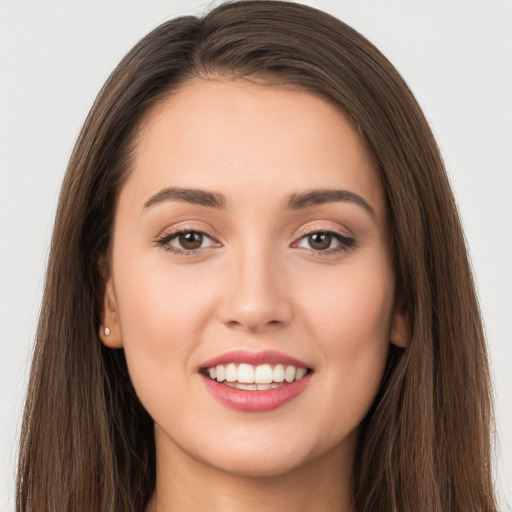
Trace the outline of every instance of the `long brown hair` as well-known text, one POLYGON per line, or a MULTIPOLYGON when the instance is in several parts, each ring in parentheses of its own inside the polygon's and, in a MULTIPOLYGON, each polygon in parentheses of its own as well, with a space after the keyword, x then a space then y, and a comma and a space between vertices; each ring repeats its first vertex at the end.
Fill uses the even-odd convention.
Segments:
POLYGON ((386 58, 361 35, 334 17, 312 8, 288 2, 251 0, 220 5, 203 17, 182 17, 166 22, 140 41, 124 58, 103 87, 80 133, 63 184, 57 213, 22 432, 17 487, 17 510, 42 512, 143 511, 155 485, 155 451, 152 420, 138 400, 130 382, 123 351, 105 348, 99 341, 99 300, 103 291, 97 263, 108 255, 116 197, 128 174, 139 125, 150 109, 193 78, 220 75, 230 78, 265 79, 272 87, 279 83, 304 88, 337 105, 356 125, 377 167, 386 197, 396 278, 400 296, 410 322, 410 341, 406 350, 390 349, 387 371, 381 389, 361 428, 353 482, 358 512, 495 511, 490 455, 491 400, 487 357, 477 300, 458 214, 439 152, 426 120, 407 85, 386 58))

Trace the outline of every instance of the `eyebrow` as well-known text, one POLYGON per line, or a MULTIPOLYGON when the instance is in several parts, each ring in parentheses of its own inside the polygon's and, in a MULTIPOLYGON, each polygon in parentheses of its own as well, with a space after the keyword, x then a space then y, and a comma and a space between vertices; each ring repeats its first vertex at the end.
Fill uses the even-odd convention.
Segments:
MULTIPOLYGON (((331 202, 351 202, 361 207, 374 217, 376 215, 375 211, 366 200, 357 194, 346 190, 332 189, 320 189, 298 194, 292 194, 286 203, 285 209, 297 210, 306 208, 331 202)), ((207 207, 222 209, 226 207, 227 202, 225 197, 219 193, 206 191, 201 189, 170 187, 162 190, 151 197, 144 205, 144 209, 160 204, 167 201, 180 201, 207 207)))
POLYGON ((323 189, 319 190, 314 190, 304 193, 291 195, 285 208, 292 209, 302 209, 312 206, 319 205, 331 202, 351 202, 365 209, 370 215, 374 216, 376 215, 375 211, 370 205, 370 204, 357 194, 346 190, 330 189, 323 189))
POLYGON ((151 207, 166 201, 175 200, 213 208, 226 208, 226 200, 222 194, 207 191, 199 189, 169 187, 162 190, 150 198, 144 205, 144 209, 151 207))

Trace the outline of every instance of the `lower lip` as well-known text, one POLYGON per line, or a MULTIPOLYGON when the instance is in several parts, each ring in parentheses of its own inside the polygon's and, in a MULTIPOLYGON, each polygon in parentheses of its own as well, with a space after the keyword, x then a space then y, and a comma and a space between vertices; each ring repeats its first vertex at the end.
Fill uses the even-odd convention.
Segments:
POLYGON ((310 380, 311 373, 299 380, 270 390, 245 390, 234 388, 221 384, 202 375, 200 375, 207 389, 212 395, 216 399, 223 404, 233 409, 245 412, 264 412, 273 410, 278 408, 290 401, 304 391, 310 380))

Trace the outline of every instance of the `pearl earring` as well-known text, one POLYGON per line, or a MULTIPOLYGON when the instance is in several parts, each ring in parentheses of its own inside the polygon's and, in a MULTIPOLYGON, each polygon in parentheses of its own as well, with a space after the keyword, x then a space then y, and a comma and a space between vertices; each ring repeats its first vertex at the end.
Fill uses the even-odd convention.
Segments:
POLYGON ((109 336, 111 331, 110 330, 108 327, 105 327, 104 330, 104 334, 105 336, 109 336))

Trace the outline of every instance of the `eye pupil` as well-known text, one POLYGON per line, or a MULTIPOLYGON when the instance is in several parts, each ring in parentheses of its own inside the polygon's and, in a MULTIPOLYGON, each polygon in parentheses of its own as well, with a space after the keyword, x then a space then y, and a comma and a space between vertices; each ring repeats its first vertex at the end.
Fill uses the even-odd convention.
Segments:
POLYGON ((309 235, 308 240, 311 247, 316 250, 321 250, 329 248, 331 244, 332 240, 332 236, 328 233, 317 232, 309 235))
POLYGON ((203 242, 203 234, 196 232, 193 231, 189 232, 180 234, 178 239, 181 246, 185 249, 193 250, 194 249, 200 248, 203 242))

